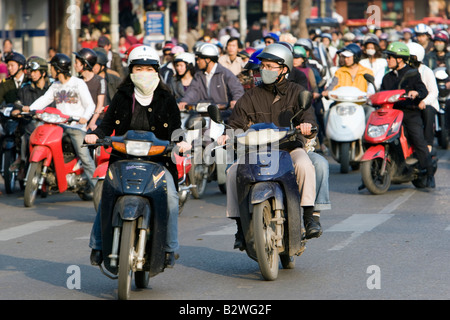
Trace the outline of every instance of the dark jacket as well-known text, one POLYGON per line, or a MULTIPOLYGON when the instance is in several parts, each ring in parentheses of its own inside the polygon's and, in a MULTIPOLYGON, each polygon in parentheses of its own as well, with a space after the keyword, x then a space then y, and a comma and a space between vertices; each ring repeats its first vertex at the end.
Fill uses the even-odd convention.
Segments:
MULTIPOLYGON (((150 127, 150 131, 154 133, 157 138, 163 140, 170 140, 174 131, 181 128, 181 116, 175 100, 171 93, 160 84, 157 88, 154 93, 153 99, 147 109, 147 119, 150 127)), ((112 134, 114 130, 117 137, 125 134, 129 130, 132 118, 132 111, 134 86, 128 78, 119 88, 110 105, 101 123, 92 133, 96 135, 101 139, 112 134)), ((163 163, 173 175, 176 188, 178 179, 176 166, 167 155, 153 160, 163 163)), ((124 157, 119 153, 113 151, 110 160, 110 164, 115 161, 124 157)))
MULTIPOLYGON (((441 65, 438 65, 438 57, 436 51, 432 50, 428 53, 427 53, 424 59, 423 63, 433 70, 441 65)), ((444 57, 441 58, 441 60, 445 66, 448 74, 450 71, 450 52, 446 51, 444 57)))
MULTIPOLYGON (((302 86, 290 81, 283 80, 275 86, 262 84, 247 91, 237 102, 229 119, 228 124, 234 129, 240 129, 247 130, 252 125, 258 123, 273 123, 279 127, 289 127, 291 118, 300 110, 298 102, 299 93, 305 90, 302 86)), ((313 108, 308 108, 300 113, 293 121, 295 126, 301 123, 310 123, 314 126, 318 126, 317 125, 313 108)), ((289 149, 297 147, 304 147, 305 137, 298 135, 296 144, 292 145, 289 149)), ((306 138, 313 138, 314 134, 306 138)))
POLYGON ((14 80, 11 78, 6 78, 8 79, 3 79, 0 83, 0 104, 4 102, 5 104, 14 103, 17 99, 17 97, 18 89, 16 88, 14 80))
POLYGON ((200 70, 196 72, 190 85, 181 101, 193 104, 204 101, 212 102, 218 104, 228 103, 231 101, 237 101, 244 93, 243 87, 236 76, 229 70, 217 63, 217 68, 211 79, 210 86, 210 95, 208 95, 207 89, 205 72, 200 70))
MULTIPOLYGON (((413 77, 409 78, 402 83, 401 89, 405 89, 407 93, 413 90, 418 92, 418 97, 413 100, 407 99, 403 101, 398 102, 393 106, 398 109, 419 110, 418 107, 419 102, 425 98, 428 94, 428 91, 425 85, 422 81, 419 72, 417 75, 413 77)), ((380 91, 389 90, 397 90, 400 82, 403 78, 406 72, 414 69, 410 66, 406 64, 403 68, 398 71, 390 71, 384 76, 380 87, 380 91)))

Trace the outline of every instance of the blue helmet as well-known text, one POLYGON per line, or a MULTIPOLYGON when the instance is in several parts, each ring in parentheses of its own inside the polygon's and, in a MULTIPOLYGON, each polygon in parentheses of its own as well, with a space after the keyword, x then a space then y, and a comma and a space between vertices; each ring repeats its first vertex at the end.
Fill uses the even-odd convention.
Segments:
POLYGON ((269 33, 264 37, 264 39, 268 38, 272 38, 275 42, 279 42, 279 36, 275 33, 271 33, 273 32, 269 33))
POLYGON ((247 63, 244 68, 248 70, 253 70, 258 69, 261 63, 261 62, 257 56, 264 50, 262 49, 258 49, 251 55, 247 63))

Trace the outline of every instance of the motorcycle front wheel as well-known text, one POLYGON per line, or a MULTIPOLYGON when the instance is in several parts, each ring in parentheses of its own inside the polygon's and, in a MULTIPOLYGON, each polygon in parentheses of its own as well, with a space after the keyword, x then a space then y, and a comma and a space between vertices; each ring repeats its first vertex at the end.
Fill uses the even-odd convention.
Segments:
POLYGON ((200 199, 203 195, 205 191, 207 182, 207 176, 205 173, 206 170, 205 165, 201 164, 193 164, 188 174, 190 182, 194 185, 196 185, 196 187, 191 188, 191 190, 192 194, 195 199, 200 199))
POLYGON ((17 170, 12 172, 9 169, 16 159, 16 156, 15 149, 9 149, 4 151, 4 161, 3 165, 4 171, 4 177, 5 190, 7 194, 10 194, 14 192, 16 179, 17 177, 17 170))
POLYGON ((41 162, 31 162, 30 165, 27 181, 24 192, 24 203, 25 207, 32 207, 34 204, 38 190, 39 182, 41 175, 42 167, 43 163, 41 162))
POLYGON ((131 221, 123 221, 121 241, 120 242, 119 263, 118 286, 118 300, 128 300, 130 296, 132 275, 133 275, 132 267, 132 263, 135 252, 136 244, 136 219, 131 221))
POLYGON ((375 158, 361 163, 361 173, 363 182, 366 188, 373 194, 384 194, 389 188, 391 184, 391 174, 390 165, 387 161, 386 168, 384 174, 381 174, 381 170, 383 163, 383 159, 375 158))
POLYGON ((273 214, 270 202, 267 200, 254 206, 254 209, 252 221, 254 233, 254 238, 256 255, 262 276, 266 280, 272 281, 276 279, 278 275, 279 265, 279 256, 275 241, 276 227, 275 222, 272 221, 273 214))
POLYGON ((104 181, 103 179, 101 180, 99 179, 96 184, 94 188, 93 195, 93 201, 95 210, 97 213, 102 193, 103 185, 104 181))
POLYGON ((439 120, 440 129, 441 129, 438 133, 438 142, 439 146, 443 149, 447 149, 448 147, 449 140, 447 124, 446 123, 445 114, 439 114, 438 117, 439 117, 438 122, 439 120))

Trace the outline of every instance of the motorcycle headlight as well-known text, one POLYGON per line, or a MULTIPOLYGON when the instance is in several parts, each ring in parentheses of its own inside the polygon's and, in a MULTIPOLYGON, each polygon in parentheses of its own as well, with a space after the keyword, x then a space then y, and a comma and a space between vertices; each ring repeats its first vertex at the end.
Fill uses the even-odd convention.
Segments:
POLYGON ((164 152, 166 148, 165 146, 154 146, 151 142, 143 141, 137 141, 127 140, 124 142, 111 142, 114 149, 120 152, 135 156, 151 156, 160 154, 164 152))
POLYGON ((386 101, 393 103, 397 102, 399 98, 400 98, 402 94, 398 94, 394 95, 387 99, 389 100, 386 101))
POLYGON ((356 111, 356 107, 352 105, 340 105, 339 107, 338 105, 336 111, 338 115, 343 116, 348 116, 354 114, 356 111))
POLYGON ((38 118, 43 121, 47 123, 52 123, 54 124, 63 123, 67 121, 67 118, 61 116, 57 114, 49 113, 44 112, 44 113, 38 115, 38 118))
POLYGON ((368 136, 372 138, 376 138, 384 135, 386 132, 388 128, 388 124, 384 124, 384 125, 377 126, 373 125, 369 125, 367 132, 368 136))

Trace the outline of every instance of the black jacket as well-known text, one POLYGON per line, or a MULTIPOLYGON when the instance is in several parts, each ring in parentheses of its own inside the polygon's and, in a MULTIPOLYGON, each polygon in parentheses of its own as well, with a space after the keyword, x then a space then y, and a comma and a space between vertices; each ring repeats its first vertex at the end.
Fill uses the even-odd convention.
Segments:
MULTIPOLYGON (((406 90, 406 93, 413 90, 418 92, 418 97, 413 100, 408 99, 404 101, 397 102, 394 106, 396 109, 400 109, 419 110, 418 107, 419 102, 425 98, 428 94, 428 91, 425 85, 422 81, 419 72, 417 75, 409 78, 402 83, 401 89, 406 90)), ((391 71, 384 76, 380 87, 380 91, 391 90, 395 90, 400 89, 397 87, 407 71, 414 70, 411 66, 407 65, 398 71, 391 71)))
MULTIPOLYGON (((154 92, 153 100, 147 109, 147 117, 151 132, 153 132, 158 139, 170 141, 174 131, 181 128, 181 116, 175 99, 171 93, 160 84, 154 92)), ((92 133, 96 135, 101 139, 106 136, 110 136, 114 130, 116 136, 124 135, 130 128, 132 117, 132 110, 134 86, 128 78, 118 89, 101 123, 92 133)), ((175 186, 178 187, 178 181, 176 165, 167 155, 153 160, 161 163, 167 167, 174 177, 175 186)), ((109 163, 125 158, 125 156, 113 150, 109 163)))

